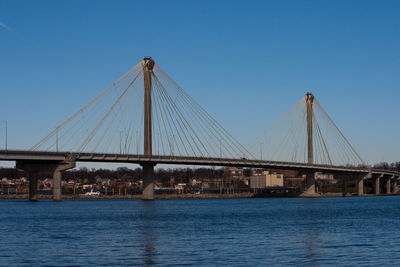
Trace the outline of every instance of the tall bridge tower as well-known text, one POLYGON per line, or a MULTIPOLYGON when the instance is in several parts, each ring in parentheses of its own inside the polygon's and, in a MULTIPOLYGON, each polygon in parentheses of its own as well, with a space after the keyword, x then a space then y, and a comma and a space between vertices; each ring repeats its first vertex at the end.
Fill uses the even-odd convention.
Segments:
MULTIPOLYGON (((152 155, 152 97, 151 99, 152 91, 152 83, 153 69, 155 62, 151 57, 146 57, 141 62, 143 70, 144 86, 144 156, 150 158, 152 155)), ((150 200, 154 199, 154 164, 149 162, 142 165, 143 169, 142 199, 146 200, 150 200)))

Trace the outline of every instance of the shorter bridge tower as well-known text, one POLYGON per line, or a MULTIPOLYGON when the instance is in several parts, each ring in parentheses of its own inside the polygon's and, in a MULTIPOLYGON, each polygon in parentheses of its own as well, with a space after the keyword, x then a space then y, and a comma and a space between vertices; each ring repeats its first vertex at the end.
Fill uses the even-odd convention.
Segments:
MULTIPOLYGON (((314 164, 313 153, 313 108, 314 96, 313 94, 308 92, 305 96, 306 103, 307 121, 307 151, 308 159, 307 163, 311 165, 314 164)), ((312 195, 316 193, 315 188, 315 173, 312 171, 308 171, 306 174, 306 188, 305 193, 308 194, 312 195)))

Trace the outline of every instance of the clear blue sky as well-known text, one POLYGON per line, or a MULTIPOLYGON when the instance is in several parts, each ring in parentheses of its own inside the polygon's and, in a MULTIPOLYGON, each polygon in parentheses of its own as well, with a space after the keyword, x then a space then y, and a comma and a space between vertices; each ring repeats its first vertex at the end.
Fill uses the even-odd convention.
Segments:
MULTIPOLYGON (((310 90, 314 94, 361 155, 368 163, 400 161, 399 121, 400 107, 400 1, 10 1, 0 0, 0 121, 7 120, 9 128, 9 148, 26 149, 35 143, 128 70, 145 56, 150 56, 229 131, 244 144, 256 137, 310 90)), ((4 123, 0 123, 0 148, 4 147, 4 123)))

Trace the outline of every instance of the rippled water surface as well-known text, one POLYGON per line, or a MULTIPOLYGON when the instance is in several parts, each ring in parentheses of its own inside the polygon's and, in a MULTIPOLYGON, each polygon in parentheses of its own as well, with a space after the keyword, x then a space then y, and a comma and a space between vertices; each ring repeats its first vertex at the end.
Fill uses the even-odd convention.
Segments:
POLYGON ((350 197, 340 198, 302 199, 298 198, 266 199, 211 199, 157 200, 149 202, 138 200, 67 200, 57 203, 47 200, 31 203, 25 200, 0 200, 0 266, 99 266, 103 265, 114 266, 156 265, 255 266, 277 265, 332 266, 342 265, 353 266, 400 265, 400 197, 350 197))

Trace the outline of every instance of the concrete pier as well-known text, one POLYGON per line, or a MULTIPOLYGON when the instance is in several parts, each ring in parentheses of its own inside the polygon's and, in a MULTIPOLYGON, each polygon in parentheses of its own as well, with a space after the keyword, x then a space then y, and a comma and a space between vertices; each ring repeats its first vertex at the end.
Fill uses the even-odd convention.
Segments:
POLYGON ((145 200, 153 200, 154 198, 154 165, 152 164, 146 164, 142 165, 143 170, 143 174, 142 199, 145 200))
POLYGON ((28 173, 29 181, 29 190, 28 199, 31 201, 37 201, 38 199, 38 187, 37 185, 39 172, 42 172, 42 166, 40 163, 27 161, 17 161, 16 164, 16 168, 19 169, 26 171, 28 173))
POLYGON ((356 179, 356 188, 357 194, 358 196, 362 196, 365 195, 364 186, 364 181, 373 178, 371 170, 369 173, 364 176, 365 175, 358 176, 356 179))
MULTIPOLYGON (((61 184, 62 174, 61 172, 75 167, 75 162, 73 161, 69 161, 67 162, 63 162, 55 167, 55 168, 53 172, 53 200, 56 201, 61 201, 62 197, 62 191, 61 184)), ((52 166, 53 167, 54 169, 54 166, 52 166)))
POLYGON ((363 196, 364 194, 364 177, 361 177, 357 179, 356 182, 357 195, 359 196, 363 196))
POLYGON ((306 175, 306 186, 305 195, 314 195, 316 194, 315 185, 315 173, 313 172, 308 172, 306 175))
POLYGON ((342 178, 342 195, 344 198, 347 194, 347 191, 348 181, 344 178, 342 178))
POLYGON ((37 201, 38 199, 38 188, 37 184, 38 178, 38 172, 34 171, 36 172, 31 172, 29 175, 29 200, 32 201, 37 201))
POLYGON ((48 175, 53 173, 53 200, 57 201, 61 201, 61 172, 75 167, 75 160, 72 156, 68 156, 64 161, 27 161, 21 160, 16 162, 16 168, 21 169, 27 172, 29 176, 29 201, 38 201, 38 191, 37 187, 38 175, 39 173, 48 175))
POLYGON ((52 191, 53 189, 53 200, 56 201, 61 201, 62 198, 62 194, 61 181, 62 176, 61 172, 56 170, 53 174, 53 186, 52 191))
POLYGON ((379 195, 380 193, 380 179, 384 176, 382 175, 379 176, 374 179, 374 193, 375 195, 379 195))
POLYGON ((389 177, 388 177, 386 181, 386 194, 391 194, 391 179, 393 178, 389 177))
POLYGON ((398 179, 396 176, 393 180, 394 184, 393 185, 393 194, 397 194, 398 192, 398 179))

